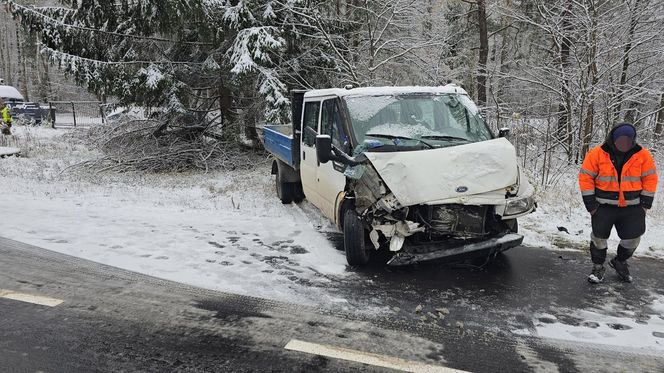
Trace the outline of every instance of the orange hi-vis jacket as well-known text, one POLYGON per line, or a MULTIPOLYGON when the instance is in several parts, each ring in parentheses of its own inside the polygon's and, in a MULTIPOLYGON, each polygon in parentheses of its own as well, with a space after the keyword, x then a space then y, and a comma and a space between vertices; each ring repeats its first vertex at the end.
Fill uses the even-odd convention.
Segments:
POLYGON ((658 181, 656 166, 651 153, 637 144, 624 157, 621 174, 619 175, 616 169, 614 153, 615 151, 608 142, 601 146, 595 147, 588 152, 585 158, 579 174, 579 182, 584 202, 588 211, 593 211, 601 204, 623 207, 635 205, 640 205, 648 209, 652 207, 658 181))

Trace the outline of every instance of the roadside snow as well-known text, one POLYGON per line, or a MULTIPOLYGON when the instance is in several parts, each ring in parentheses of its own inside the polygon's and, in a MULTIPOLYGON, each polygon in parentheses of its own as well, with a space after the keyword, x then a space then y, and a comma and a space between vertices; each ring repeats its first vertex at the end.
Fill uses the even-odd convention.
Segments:
POLYGON ((534 327, 530 329, 518 329, 511 332, 516 335, 537 337, 554 340, 597 344, 604 345, 626 347, 630 349, 640 349, 644 352, 660 354, 664 351, 664 317, 660 306, 664 303, 664 297, 660 295, 655 295, 651 314, 641 315, 637 318, 633 315, 613 315, 614 311, 610 305, 606 310, 558 310, 559 314, 566 315, 563 321, 554 315, 546 314, 534 315, 533 322, 534 327), (569 320, 581 320, 570 323, 569 320))
POLYGON ((50 129, 17 127, 16 140, 19 144, 31 135, 30 143, 23 142, 28 158, 4 158, 0 163, 0 206, 5 213, 0 221, 0 232, 3 236, 59 252, 142 273, 205 288, 284 301, 317 304, 341 301, 327 297, 321 288, 336 276, 345 276, 346 259, 321 232, 334 229, 309 210, 308 204, 283 206, 273 195, 273 181, 267 164, 263 162, 251 173, 238 172, 163 176, 119 175, 86 175, 67 174, 59 178, 59 170, 90 156, 90 152, 63 137, 43 142, 55 131, 50 129))

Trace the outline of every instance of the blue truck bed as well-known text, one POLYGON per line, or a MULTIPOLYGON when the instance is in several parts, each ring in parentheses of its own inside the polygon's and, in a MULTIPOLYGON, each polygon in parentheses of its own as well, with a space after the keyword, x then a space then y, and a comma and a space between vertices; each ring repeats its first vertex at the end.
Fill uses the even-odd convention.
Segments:
POLYGON ((299 165, 299 151, 298 147, 299 143, 293 133, 293 127, 290 125, 268 125, 263 128, 263 137, 265 149, 272 154, 278 159, 295 169, 297 169, 299 165))

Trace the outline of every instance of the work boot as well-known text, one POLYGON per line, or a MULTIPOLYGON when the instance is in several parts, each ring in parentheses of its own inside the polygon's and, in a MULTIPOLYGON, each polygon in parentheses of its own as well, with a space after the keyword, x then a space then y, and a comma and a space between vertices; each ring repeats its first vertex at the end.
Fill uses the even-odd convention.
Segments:
POLYGON ((618 258, 613 258, 613 259, 609 261, 609 265, 613 268, 614 268, 619 277, 624 281, 630 283, 632 282, 632 278, 629 272, 628 265, 626 261, 621 261, 616 259, 618 258))
POLYGON ((605 270, 604 266, 601 264, 594 264, 593 267, 592 272, 588 277, 588 282, 595 284, 601 283, 603 281, 605 270))

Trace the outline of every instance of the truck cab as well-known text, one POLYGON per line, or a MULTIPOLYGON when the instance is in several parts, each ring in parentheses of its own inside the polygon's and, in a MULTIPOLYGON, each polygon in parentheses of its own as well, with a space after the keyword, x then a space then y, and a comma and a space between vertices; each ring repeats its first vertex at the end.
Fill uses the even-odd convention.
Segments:
POLYGON ((326 89, 295 93, 293 101, 293 124, 289 126, 267 126, 264 131, 266 148, 276 156, 273 166, 279 196, 285 203, 307 199, 342 230, 348 262, 353 265, 367 264, 372 250, 385 249, 396 253, 387 264, 398 265, 481 252, 492 254, 519 245, 524 238, 518 234, 517 220, 535 209, 534 190, 518 166, 515 149, 507 139, 492 132, 482 118, 478 109, 462 88, 450 84, 442 87, 377 87, 346 89, 326 89))

